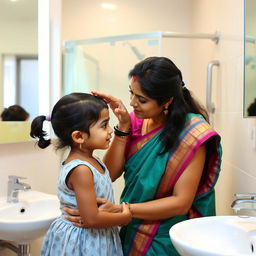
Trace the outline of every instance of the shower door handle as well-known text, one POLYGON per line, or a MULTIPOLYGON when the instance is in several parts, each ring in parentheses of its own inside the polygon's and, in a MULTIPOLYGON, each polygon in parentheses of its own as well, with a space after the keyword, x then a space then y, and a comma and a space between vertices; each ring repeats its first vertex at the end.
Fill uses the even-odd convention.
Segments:
POLYGON ((207 77, 206 94, 206 107, 209 113, 211 113, 211 114, 215 112, 215 106, 211 99, 212 95, 212 74, 213 66, 218 66, 220 65, 219 61, 215 60, 208 63, 207 68, 207 77))

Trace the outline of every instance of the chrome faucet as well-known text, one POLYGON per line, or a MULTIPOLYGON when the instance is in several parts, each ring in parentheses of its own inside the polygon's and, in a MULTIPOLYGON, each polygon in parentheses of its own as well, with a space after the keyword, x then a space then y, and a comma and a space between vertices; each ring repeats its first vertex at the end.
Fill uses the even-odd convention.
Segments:
POLYGON ((246 211, 248 214, 248 212, 255 213, 252 215, 255 215, 256 211, 256 194, 254 193, 249 193, 247 194, 235 194, 235 195, 237 199, 232 202, 231 207, 236 213, 242 211, 246 211))
POLYGON ((31 186, 29 184, 23 183, 18 180, 23 179, 27 179, 24 177, 22 177, 12 175, 8 176, 9 180, 8 179, 7 197, 7 202, 11 202, 15 203, 18 202, 18 194, 19 190, 27 190, 31 189, 31 186))

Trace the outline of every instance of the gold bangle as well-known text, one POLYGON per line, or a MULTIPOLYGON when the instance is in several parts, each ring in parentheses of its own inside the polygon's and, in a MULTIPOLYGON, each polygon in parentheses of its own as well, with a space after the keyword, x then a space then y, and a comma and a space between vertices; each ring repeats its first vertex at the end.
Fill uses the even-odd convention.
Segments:
POLYGON ((128 207, 128 208, 132 215, 131 209, 131 206, 129 202, 124 202, 128 207))
POLYGON ((128 202, 124 202, 128 207, 130 210, 130 203, 128 202))

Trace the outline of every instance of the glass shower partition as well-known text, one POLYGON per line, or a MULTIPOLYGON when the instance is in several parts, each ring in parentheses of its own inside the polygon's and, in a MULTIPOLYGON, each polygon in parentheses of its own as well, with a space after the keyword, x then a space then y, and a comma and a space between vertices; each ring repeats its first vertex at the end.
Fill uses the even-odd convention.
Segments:
MULTIPOLYGON (((120 98, 130 112, 129 101, 129 85, 128 74, 135 64, 147 57, 154 56, 166 56, 173 60, 182 71, 186 84, 190 85, 191 79, 191 65, 194 63, 191 60, 191 39, 211 39, 216 45, 221 37, 218 31, 212 34, 204 33, 195 34, 174 32, 169 32, 156 31, 150 32, 115 36, 68 41, 64 41, 63 70, 63 79, 62 96, 74 92, 88 92, 94 90, 110 94, 120 98), (184 40, 185 37, 190 40, 184 40)), ((114 114, 110 113, 111 117, 110 125, 116 125, 116 118, 112 118, 114 114)))
POLYGON ((154 31, 150 32, 115 36, 69 41, 64 41, 63 74, 63 81, 62 96, 72 92, 89 92, 92 90, 98 90, 102 92, 112 94, 122 99, 126 105, 129 106, 128 87, 128 74, 135 64, 146 57, 153 56, 165 56, 171 58, 182 70, 186 81, 190 81, 191 49, 191 41, 183 38, 192 39, 209 39, 217 44, 220 37, 219 31, 212 34, 204 33, 192 34, 188 33, 170 32, 154 31), (173 37, 175 40, 170 41, 173 37))
POLYGON ((128 107, 129 106, 128 87, 128 73, 136 63, 148 56, 161 56, 163 51, 162 46, 162 32, 154 32, 116 36, 98 38, 72 41, 68 41, 64 42, 64 58, 63 81, 63 87, 62 89, 63 95, 73 92, 89 92, 92 90, 96 90, 114 95, 123 99, 128 107))

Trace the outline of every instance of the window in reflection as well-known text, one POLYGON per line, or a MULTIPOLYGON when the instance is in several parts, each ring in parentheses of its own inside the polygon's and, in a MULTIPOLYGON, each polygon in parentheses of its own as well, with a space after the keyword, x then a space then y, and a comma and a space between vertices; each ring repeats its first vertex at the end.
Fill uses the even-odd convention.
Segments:
POLYGON ((38 63, 37 56, 25 56, 9 55, 5 55, 4 58, 4 107, 7 108, 13 105, 19 105, 25 109, 29 114, 31 120, 38 115, 38 63))
POLYGON ((244 117, 256 116, 256 31, 255 22, 256 0, 245 0, 245 38, 244 43, 245 41, 244 64, 244 117))

